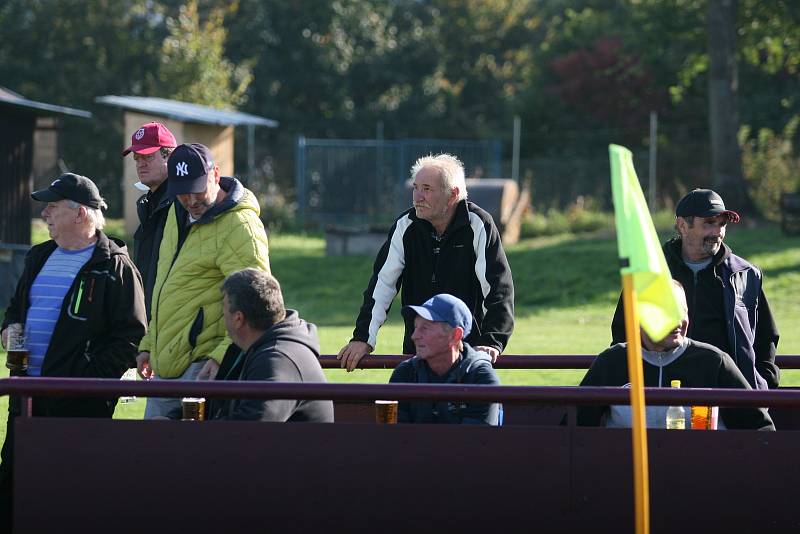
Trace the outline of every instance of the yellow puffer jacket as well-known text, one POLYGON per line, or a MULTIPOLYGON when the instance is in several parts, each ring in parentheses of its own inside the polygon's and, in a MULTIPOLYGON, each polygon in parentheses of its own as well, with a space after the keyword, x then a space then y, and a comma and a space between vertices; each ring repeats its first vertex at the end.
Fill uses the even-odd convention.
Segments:
POLYGON ((175 211, 183 209, 176 201, 170 209, 159 251, 158 269, 151 305, 152 316, 147 333, 140 343, 139 350, 150 352, 150 364, 156 375, 165 378, 179 377, 194 360, 209 357, 220 363, 231 341, 227 336, 222 313, 222 297, 220 287, 227 274, 249 267, 269 271, 267 234, 259 217, 260 209, 254 194, 233 178, 222 177, 219 184, 227 193, 226 198, 208 210, 200 220, 190 226, 186 239, 177 255, 179 237, 175 211))

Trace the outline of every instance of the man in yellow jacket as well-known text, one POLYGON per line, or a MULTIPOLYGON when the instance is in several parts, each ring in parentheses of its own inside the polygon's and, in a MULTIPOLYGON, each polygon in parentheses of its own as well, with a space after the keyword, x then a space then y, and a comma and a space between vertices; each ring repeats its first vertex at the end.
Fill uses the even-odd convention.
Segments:
MULTIPOLYGON (((195 143, 179 145, 168 158, 168 195, 178 199, 170 209, 159 251, 159 258, 151 305, 151 318, 147 333, 140 343, 136 366, 143 379, 179 379, 214 378, 225 353, 231 343, 223 322, 221 283, 230 273, 249 267, 269 272, 268 243, 265 229, 259 217, 260 209, 255 195, 234 178, 222 177, 207 147, 195 143)), ((180 398, 148 398, 145 419, 156 417, 181 418, 180 398)))

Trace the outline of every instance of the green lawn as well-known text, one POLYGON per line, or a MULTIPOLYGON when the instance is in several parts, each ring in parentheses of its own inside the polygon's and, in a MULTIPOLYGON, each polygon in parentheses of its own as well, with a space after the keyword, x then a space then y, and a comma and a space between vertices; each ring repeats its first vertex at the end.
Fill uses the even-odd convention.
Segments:
MULTIPOLYGON (((596 235, 589 237, 559 236, 525 241, 507 248, 516 286, 516 326, 507 354, 594 354, 605 348, 610 340, 609 325, 619 291, 619 279, 616 256, 616 243, 613 235, 596 235)), ((273 274, 281 281, 287 306, 298 309, 303 317, 318 325, 323 353, 334 353, 349 340, 363 291, 372 269, 372 257, 325 257, 322 236, 270 235, 273 274)), ((726 242, 736 251, 761 267, 765 277, 765 288, 782 334, 779 349, 780 354, 800 354, 800 333, 793 328, 800 318, 800 239, 784 237, 775 226, 748 229, 740 226, 731 228, 726 242)), ((583 374, 583 370, 500 370, 502 383, 520 385, 576 385, 583 374)), ((403 327, 397 306, 393 306, 387 323, 380 331, 377 353, 396 353, 401 345, 403 327)), ((390 371, 357 371, 353 373, 326 371, 329 380, 336 382, 387 382, 390 371)), ((139 400, 119 407, 117 417, 140 418, 144 402, 139 400)), ((790 371, 783 374, 782 384, 800 386, 800 372, 790 371)))

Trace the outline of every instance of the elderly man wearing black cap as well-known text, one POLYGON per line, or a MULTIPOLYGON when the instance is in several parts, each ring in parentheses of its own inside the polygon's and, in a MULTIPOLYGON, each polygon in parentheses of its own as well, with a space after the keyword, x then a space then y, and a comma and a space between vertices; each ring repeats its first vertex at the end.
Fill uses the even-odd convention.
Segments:
MULTIPOLYGON (((713 345, 731 356, 752 388, 757 389, 776 388, 779 383, 779 370, 775 362, 775 357, 779 334, 762 287, 762 273, 757 267, 736 255, 723 243, 728 223, 739 223, 740 217, 735 211, 727 210, 722 199, 715 191, 707 189, 695 189, 682 198, 676 208, 676 228, 678 235, 663 245, 663 250, 673 278, 679 281, 685 288, 689 309, 690 326, 687 334, 690 338, 713 345)), ((625 341, 623 309, 619 302, 612 324, 612 344, 625 341)))
MULTIPOLYGON (((414 324, 412 336, 417 355, 400 363, 391 375, 390 383, 473 384, 499 385, 499 380, 493 368, 490 355, 475 350, 462 340, 470 333, 472 325, 472 313, 464 302, 450 294, 438 294, 419 306, 405 306, 401 313, 414 324)), ((398 407, 398 423, 445 423, 498 425, 500 405, 485 403, 442 402, 401 402, 398 407)))
POLYGON ((167 195, 167 159, 177 144, 174 135, 165 125, 157 122, 149 122, 137 129, 131 136, 131 145, 122 152, 123 158, 132 152, 139 182, 135 184, 136 188, 146 192, 136 202, 137 215, 140 223, 134 234, 134 261, 142 276, 148 320, 150 319, 150 305, 156 274, 159 255, 159 250, 168 211, 173 198, 167 195))
MULTIPOLYGON (((159 252, 159 260, 151 307, 151 318, 148 331, 140 344, 136 367, 143 378, 172 379, 214 378, 231 341, 226 332, 223 317, 223 299, 219 287, 229 274, 249 267, 269 272, 267 235, 259 217, 260 209, 256 197, 235 178, 220 176, 220 171, 207 147, 196 143, 179 145, 168 158, 167 194, 177 199, 170 208, 159 252)), ((180 418, 180 400, 148 398, 144 418, 163 417, 180 418)))
MULTIPOLYGON (((12 370, 12 374, 45 377, 118 378, 134 364, 139 342, 145 332, 146 319, 142 283, 123 242, 105 234, 102 210, 107 207, 95 184, 86 177, 68 173, 60 176, 46 189, 34 192, 32 198, 47 203, 42 211, 51 239, 30 249, 14 295, 7 307, 2 325, 2 342, 6 347, 9 327, 24 330, 29 357, 27 362, 12 370)), ((112 417, 117 399, 84 398, 36 398, 33 402, 34 415, 78 417, 112 417)), ((10 486, 12 419, 18 412, 17 402, 12 401, 0 475, 0 494, 7 497, 10 486)))

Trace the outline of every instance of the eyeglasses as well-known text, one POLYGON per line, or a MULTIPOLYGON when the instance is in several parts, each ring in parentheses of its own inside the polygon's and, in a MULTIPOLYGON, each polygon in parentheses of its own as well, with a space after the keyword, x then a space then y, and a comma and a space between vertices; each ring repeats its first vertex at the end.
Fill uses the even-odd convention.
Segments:
POLYGON ((149 162, 153 161, 158 153, 158 151, 155 152, 150 154, 145 154, 133 153, 133 157, 134 161, 139 161, 141 160, 149 163, 149 162))

